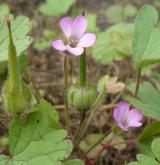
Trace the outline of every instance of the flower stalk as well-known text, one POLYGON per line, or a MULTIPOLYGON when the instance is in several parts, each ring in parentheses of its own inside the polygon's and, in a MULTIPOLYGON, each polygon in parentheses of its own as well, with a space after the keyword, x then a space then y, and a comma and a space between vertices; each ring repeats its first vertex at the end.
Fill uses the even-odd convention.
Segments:
POLYGON ((66 115, 65 113, 66 117, 66 128, 69 135, 70 133, 70 116, 69 112, 68 99, 67 97, 68 93, 68 67, 67 60, 68 62, 67 58, 68 59, 66 54, 65 53, 64 60, 64 88, 65 100, 65 104, 66 112, 65 110, 66 115))
POLYGON ((86 67, 86 50, 84 50, 84 52, 80 57, 80 86, 82 87, 86 87, 87 80, 86 67))

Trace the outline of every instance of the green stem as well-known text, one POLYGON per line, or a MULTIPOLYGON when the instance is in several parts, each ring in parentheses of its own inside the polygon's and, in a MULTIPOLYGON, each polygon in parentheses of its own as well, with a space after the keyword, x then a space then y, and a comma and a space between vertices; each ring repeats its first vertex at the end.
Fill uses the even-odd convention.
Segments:
POLYGON ((20 83, 20 78, 19 74, 18 63, 17 58, 15 45, 14 45, 12 36, 11 27, 11 23, 9 19, 7 22, 7 23, 9 34, 9 45, 8 49, 9 59, 9 77, 12 84, 16 84, 17 87, 19 87, 20 83))
POLYGON ((136 86, 135 92, 134 96, 137 97, 139 90, 140 83, 141 79, 141 69, 138 69, 137 75, 136 86))
POLYGON ((79 143, 81 139, 85 134, 87 131, 87 130, 91 123, 98 107, 101 105, 104 100, 105 96, 105 90, 101 91, 101 92, 93 104, 90 109, 91 111, 91 112, 88 117, 87 116, 81 126, 80 131, 78 133, 78 137, 77 142, 79 143))
POLYGON ((114 127, 113 128, 106 132, 101 139, 98 140, 90 149, 85 152, 85 155, 89 155, 87 154, 90 153, 97 145, 101 144, 104 140, 112 131, 114 127))
POLYGON ((68 90, 68 68, 67 59, 67 55, 65 55, 64 58, 64 87, 65 101, 66 115, 66 128, 69 135, 70 133, 70 116, 69 111, 68 100, 67 96, 68 90))
MULTIPOLYGON (((80 86, 83 87, 81 88, 86 87, 87 82, 87 78, 86 74, 87 76, 86 71, 86 50, 84 50, 84 52, 80 57, 80 86)), ((85 109, 84 111, 80 113, 80 123, 77 129, 75 134, 74 141, 76 141, 78 137, 82 124, 85 118, 85 113, 86 115, 85 109)))
POLYGON ((84 50, 84 52, 80 57, 80 85, 81 87, 85 87, 86 85, 87 80, 86 69, 86 50, 84 50))

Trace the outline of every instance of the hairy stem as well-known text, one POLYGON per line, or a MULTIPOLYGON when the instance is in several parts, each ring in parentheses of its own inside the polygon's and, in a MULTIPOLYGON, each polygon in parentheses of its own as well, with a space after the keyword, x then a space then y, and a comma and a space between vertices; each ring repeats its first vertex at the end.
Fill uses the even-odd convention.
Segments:
POLYGON ((84 52, 80 57, 80 85, 81 87, 85 87, 86 85, 87 80, 86 67, 86 50, 84 50, 84 52))
POLYGON ((97 109, 102 103, 104 101, 105 95, 105 90, 103 90, 99 95, 93 104, 90 109, 91 112, 88 117, 87 116, 81 126, 81 129, 80 129, 77 142, 79 143, 81 139, 85 134, 92 121, 97 109))
POLYGON ((70 116, 69 111, 68 100, 67 96, 68 92, 68 67, 67 60, 67 56, 65 53, 64 60, 64 88, 65 102, 65 106, 66 112, 65 110, 66 114, 66 128, 69 135, 70 133, 70 116))
POLYGON ((136 139, 130 139, 128 140, 127 140, 123 142, 118 142, 113 144, 105 143, 107 144, 102 144, 103 148, 101 149, 97 155, 98 156, 94 159, 95 161, 99 159, 99 158, 105 149, 106 150, 110 148, 114 148, 112 147, 123 144, 129 144, 137 142, 136 141, 136 139))

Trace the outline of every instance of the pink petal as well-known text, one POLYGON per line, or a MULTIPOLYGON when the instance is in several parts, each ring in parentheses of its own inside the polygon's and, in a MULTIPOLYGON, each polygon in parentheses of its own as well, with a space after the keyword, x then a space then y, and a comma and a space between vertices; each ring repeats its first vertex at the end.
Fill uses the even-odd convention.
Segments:
POLYGON ((133 127, 139 127, 143 124, 139 122, 142 120, 143 116, 137 109, 133 109, 129 112, 130 114, 128 120, 129 125, 133 127))
POLYGON ((72 30, 73 22, 69 17, 65 17, 61 19, 63 20, 60 21, 60 26, 63 32, 67 39, 68 38, 72 35, 71 34, 72 30))
POLYGON ((129 112, 129 104, 126 102, 122 101, 118 103, 117 108, 118 108, 125 111, 129 112))
POLYGON ((68 51, 72 54, 76 56, 78 56, 82 54, 84 50, 85 49, 81 47, 77 47, 73 48, 69 45, 66 46, 68 51))
POLYGON ((113 115, 114 118, 120 128, 125 131, 128 131, 129 123, 128 124, 129 111, 130 113, 129 108, 129 104, 126 102, 120 102, 114 110, 113 115))
POLYGON ((77 16, 74 21, 73 24, 72 31, 72 35, 71 33, 72 37, 75 37, 76 39, 80 39, 80 38, 84 33, 86 31, 88 23, 86 18, 83 16, 77 16))
MULTIPOLYGON (((125 131, 128 131, 128 125, 124 125, 123 120, 122 122, 122 118, 125 116, 122 116, 123 111, 125 111, 124 109, 122 112, 122 110, 117 107, 117 108, 114 109, 113 116, 116 122, 121 129, 125 131)), ((125 119, 125 118, 124 117, 124 119, 125 119)))
POLYGON ((132 109, 131 111, 130 109, 130 115, 132 118, 133 119, 137 121, 138 121, 142 120, 143 116, 140 112, 140 111, 136 109, 132 109))
POLYGON ((136 121, 132 121, 129 123, 129 127, 138 127, 142 126, 142 123, 136 121))
POLYGON ((85 33, 80 39, 78 45, 76 46, 85 47, 89 47, 95 44, 96 39, 96 35, 92 33, 85 33))
POLYGON ((66 46, 64 44, 62 40, 57 40, 52 42, 52 47, 57 50, 61 51, 65 51, 66 50, 66 46))

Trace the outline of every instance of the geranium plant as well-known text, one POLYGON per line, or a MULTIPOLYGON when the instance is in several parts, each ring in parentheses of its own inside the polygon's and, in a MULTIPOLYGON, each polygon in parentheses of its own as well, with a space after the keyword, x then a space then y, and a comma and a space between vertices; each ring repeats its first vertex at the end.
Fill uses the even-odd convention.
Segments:
MULTIPOLYGON (((4 113, 8 118, 8 125, 7 135, 0 138, 0 165, 98 165, 102 165, 102 158, 111 148, 118 149, 122 149, 133 144, 139 146, 141 154, 137 156, 137 162, 131 162, 124 160, 123 162, 132 165, 147 165, 148 161, 152 165, 158 165, 160 160, 160 142, 159 135, 160 131, 159 126, 160 115, 159 90, 150 83, 145 82, 141 84, 142 72, 144 67, 154 63, 158 63, 160 59, 160 30, 158 24, 158 12, 150 5, 144 5, 139 11, 135 20, 134 33, 127 44, 127 48, 131 54, 126 55, 128 58, 132 56, 134 69, 137 71, 136 81, 131 78, 127 74, 126 81, 119 81, 117 77, 113 77, 106 75, 101 78, 97 81, 89 78, 88 73, 90 72, 87 66, 87 60, 93 51, 96 57, 96 50, 92 51, 97 39, 96 34, 87 31, 88 24, 87 13, 84 11, 73 19, 65 16, 61 19, 59 24, 62 32, 62 37, 53 40, 50 46, 54 52, 64 57, 63 61, 64 97, 65 122, 61 122, 59 113, 55 110, 54 106, 44 99, 28 69, 25 52, 32 40, 27 34, 31 27, 31 22, 25 17, 19 16, 14 19, 13 16, 5 16, 0 23, 0 37, 2 36, 2 40, 0 39, 0 67, 4 67, 1 74, 6 74, 1 83, 2 91, 2 95, 4 113), (75 82, 69 81, 71 77, 69 70, 70 64, 78 61, 80 66, 77 66, 79 73, 75 82), (99 123, 103 125, 107 120, 103 115, 102 107, 106 110, 110 110, 111 119, 112 121, 109 127, 98 131, 99 123), (72 117, 72 111, 76 114, 76 122, 72 117), (133 131, 137 131, 136 136, 129 136, 133 131), (131 41, 133 44, 133 52, 131 53, 131 41), (90 129, 93 125, 97 127, 94 130, 90 129), (107 105, 102 105, 107 99, 107 105), (98 121, 97 117, 98 115, 102 116, 98 121), (127 82, 132 80, 132 84, 127 82)), ((111 31, 106 31, 107 35, 102 36, 97 40, 101 45, 101 38, 108 41, 110 34, 115 27, 123 27, 119 25, 114 27, 111 31)), ((119 55, 124 53, 123 48, 119 51, 115 45, 106 44, 112 46, 112 50, 119 55)), ((47 15, 53 15, 51 11, 46 10, 47 4, 40 8, 42 13, 47 13, 47 15)), ((124 38, 128 40, 130 32, 126 32, 124 38)), ((57 12, 56 16, 63 14, 65 11, 61 10, 61 12, 57 12)), ((102 63, 105 63, 102 56, 97 54, 101 59, 102 63)), ((120 33, 118 39, 122 40, 120 33)), ((47 1, 49 6, 52 1, 47 1)))

